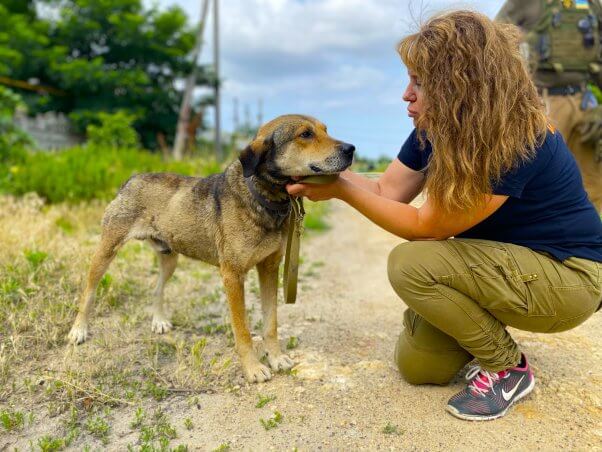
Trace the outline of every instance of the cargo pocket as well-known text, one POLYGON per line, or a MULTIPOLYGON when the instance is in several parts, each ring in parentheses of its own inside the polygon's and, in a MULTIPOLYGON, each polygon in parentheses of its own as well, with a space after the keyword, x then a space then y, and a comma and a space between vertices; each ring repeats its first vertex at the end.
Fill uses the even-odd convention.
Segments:
POLYGON ((469 267, 476 287, 476 299, 483 308, 490 310, 518 313, 522 315, 529 315, 529 294, 526 284, 536 279, 536 275, 521 275, 512 258, 506 250, 500 247, 489 247, 487 251, 488 255, 486 261, 469 263, 469 267))

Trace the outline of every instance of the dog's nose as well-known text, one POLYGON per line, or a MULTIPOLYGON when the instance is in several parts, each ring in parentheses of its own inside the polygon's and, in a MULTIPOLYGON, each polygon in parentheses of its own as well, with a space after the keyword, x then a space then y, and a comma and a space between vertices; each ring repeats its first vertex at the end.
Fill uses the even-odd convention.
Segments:
POLYGON ((341 143, 340 148, 340 149, 344 155, 349 156, 353 155, 353 154, 355 150, 355 146, 351 144, 345 143, 341 143))

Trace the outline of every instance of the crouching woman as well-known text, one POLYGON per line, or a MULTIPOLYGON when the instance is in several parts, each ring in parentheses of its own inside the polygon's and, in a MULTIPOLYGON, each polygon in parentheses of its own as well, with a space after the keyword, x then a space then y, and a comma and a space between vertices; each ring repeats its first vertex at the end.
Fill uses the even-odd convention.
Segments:
POLYGON ((459 418, 474 420, 501 418, 512 404, 532 391, 535 381, 527 359, 505 327, 547 333, 565 331, 582 323, 600 307, 602 274, 602 223, 585 192, 577 166, 560 133, 550 125, 519 52, 517 29, 472 12, 458 11, 432 18, 416 33, 402 40, 397 48, 411 78, 403 97, 416 127, 378 182, 347 171, 335 182, 325 186, 297 184, 288 186, 289 193, 317 200, 339 198, 388 231, 410 241, 395 248, 389 256, 388 275, 394 290, 409 307, 394 355, 402 376, 412 384, 446 384, 473 358, 478 364, 467 373, 468 386, 448 401, 447 410, 459 418), (427 197, 421 208, 408 205, 423 188, 427 197))

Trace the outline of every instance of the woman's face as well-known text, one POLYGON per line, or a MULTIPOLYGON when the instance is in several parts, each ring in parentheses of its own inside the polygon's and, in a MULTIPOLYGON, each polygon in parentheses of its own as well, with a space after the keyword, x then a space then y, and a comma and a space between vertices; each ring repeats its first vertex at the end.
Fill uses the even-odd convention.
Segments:
POLYGON ((415 126, 416 124, 416 120, 423 112, 424 105, 423 104, 423 96, 420 81, 415 74, 410 71, 408 72, 410 81, 403 95, 403 100, 409 103, 407 108, 408 116, 412 118, 415 126))

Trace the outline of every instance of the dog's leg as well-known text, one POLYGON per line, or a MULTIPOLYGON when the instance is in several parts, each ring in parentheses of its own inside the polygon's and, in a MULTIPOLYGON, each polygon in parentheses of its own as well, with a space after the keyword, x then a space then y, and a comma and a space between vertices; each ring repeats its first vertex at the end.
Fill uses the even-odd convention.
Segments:
POLYGON ((262 364, 258 359, 253 350, 251 336, 246 321, 244 294, 244 275, 226 265, 222 265, 220 269, 224 284, 226 294, 229 304, 232 328, 234 333, 236 349, 239 355, 245 376, 249 382, 263 382, 271 379, 271 373, 268 367, 262 364))
POLYGON ((263 336, 264 346, 270 366, 274 371, 290 369, 294 364, 290 357, 282 353, 278 342, 277 323, 277 300, 278 278, 278 270, 281 256, 279 254, 270 256, 266 259, 257 265, 260 287, 260 294, 262 306, 263 320, 263 336))
POLYGON ((82 343, 87 339, 88 322, 90 310, 95 300, 97 287, 102 277, 122 244, 122 237, 116 237, 103 231, 103 235, 96 251, 92 259, 86 286, 78 307, 78 314, 70 331, 68 337, 71 343, 76 344, 82 343))
POLYGON ((163 298, 164 286, 167 281, 173 274, 177 264, 178 254, 173 252, 166 254, 159 252, 157 254, 159 261, 159 275, 157 285, 154 294, 154 298, 152 308, 152 331, 156 333, 161 334, 168 332, 172 327, 172 325, 165 314, 163 303, 163 298))

